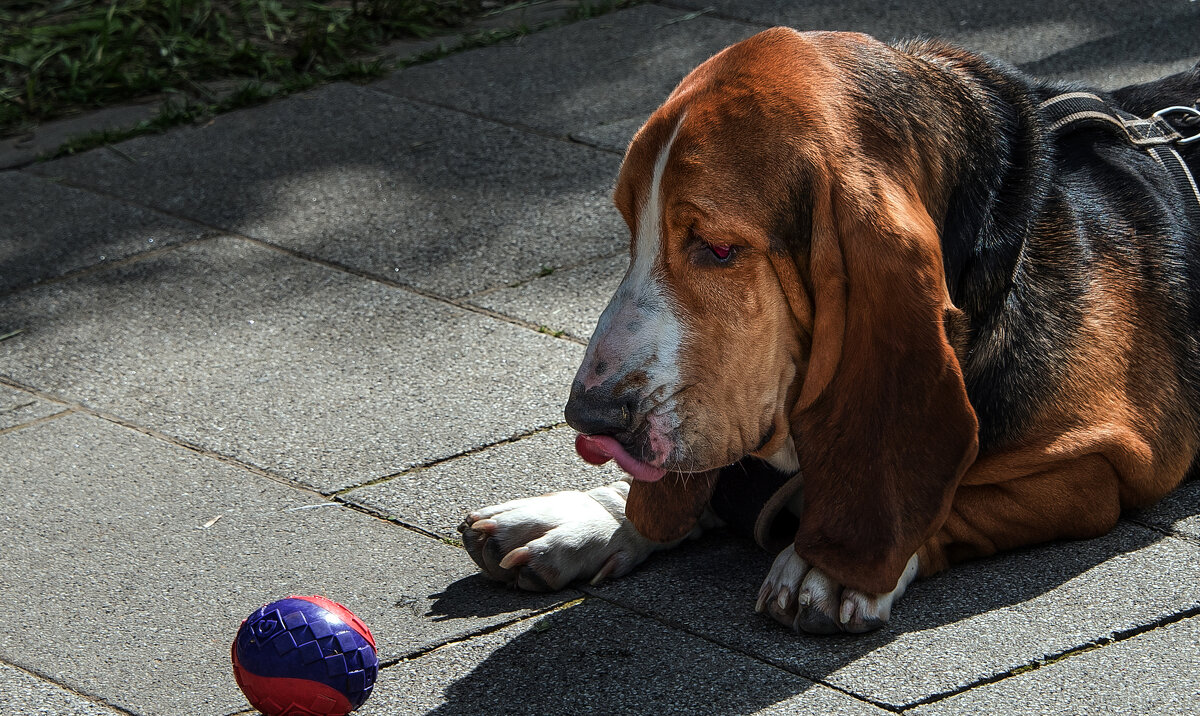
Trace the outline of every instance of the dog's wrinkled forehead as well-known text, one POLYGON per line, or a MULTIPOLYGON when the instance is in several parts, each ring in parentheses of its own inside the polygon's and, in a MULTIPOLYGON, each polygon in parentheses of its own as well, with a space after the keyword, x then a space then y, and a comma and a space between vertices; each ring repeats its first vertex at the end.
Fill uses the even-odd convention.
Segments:
POLYGON ((717 54, 691 72, 638 132, 627 150, 614 193, 614 201, 630 228, 634 254, 651 199, 658 198, 656 220, 673 222, 673 238, 689 224, 707 221, 710 234, 749 231, 748 242, 809 184, 803 178, 813 172, 831 171, 842 154, 839 140, 853 134, 853 118, 843 116, 845 71, 851 64, 833 58, 861 51, 857 36, 804 33, 781 28, 763 33, 717 54))

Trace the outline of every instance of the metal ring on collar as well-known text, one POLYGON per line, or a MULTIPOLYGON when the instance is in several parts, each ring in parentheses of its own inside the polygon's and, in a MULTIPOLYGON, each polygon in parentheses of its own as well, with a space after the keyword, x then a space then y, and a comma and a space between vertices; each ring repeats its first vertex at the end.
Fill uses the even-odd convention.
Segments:
MULTIPOLYGON (((1159 119, 1168 122, 1167 117, 1173 115, 1183 115, 1183 120, 1178 122, 1183 125, 1190 126, 1200 122, 1200 109, 1195 107, 1181 106, 1170 106, 1157 111, 1152 115, 1152 119, 1159 119)), ((1176 143, 1182 145, 1200 141, 1200 131, 1190 136, 1179 139, 1176 143)))

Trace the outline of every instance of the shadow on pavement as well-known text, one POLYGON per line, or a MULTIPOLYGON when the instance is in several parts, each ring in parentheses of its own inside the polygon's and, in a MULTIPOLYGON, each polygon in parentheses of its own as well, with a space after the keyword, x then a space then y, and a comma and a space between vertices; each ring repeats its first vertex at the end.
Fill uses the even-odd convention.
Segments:
MULTIPOLYGON (((568 609, 551 615, 552 638, 527 624, 445 690, 446 705, 435 713, 465 713, 506 702, 513 713, 620 713, 623 688, 636 688, 638 695, 629 705, 672 703, 672 713, 752 713, 811 690, 810 680, 826 683, 894 708, 955 691, 1095 638, 1109 637, 1125 619, 1138 619, 1128 588, 1155 581, 1153 589, 1168 592, 1176 587, 1155 575, 1167 535, 1125 520, 1110 534, 1093 540, 1060 542, 968 563, 914 584, 895 608, 890 625, 873 634, 823 637, 796 634, 753 610, 758 588, 773 558, 748 541, 722 530, 654 558, 631 576, 583 590, 593 596, 586 605, 602 600, 633 611, 617 621, 592 618, 596 610, 568 609), (742 659, 744 654, 804 678, 738 685, 763 664, 742 659), (599 690, 598 682, 615 684, 604 699, 561 709, 561 699, 599 690), (695 664, 719 654, 726 671, 704 676, 695 664), (514 684, 527 684, 537 682, 527 690, 515 690, 514 684), (674 637, 657 635, 667 625, 674 637)), ((1134 515, 1139 520, 1166 528, 1200 514, 1200 493, 1194 481, 1162 506, 1134 515)), ((497 588, 478 574, 452 584, 457 609, 470 602, 470 592, 497 588)), ((434 611, 449 610, 439 602, 434 611)))

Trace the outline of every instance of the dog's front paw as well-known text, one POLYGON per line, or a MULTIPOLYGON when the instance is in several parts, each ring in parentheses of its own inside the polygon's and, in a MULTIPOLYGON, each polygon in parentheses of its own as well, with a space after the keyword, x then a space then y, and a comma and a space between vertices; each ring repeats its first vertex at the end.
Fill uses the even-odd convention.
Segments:
POLYGON ((843 587, 818 568, 812 567, 789 545, 776 558, 760 590, 756 608, 757 612, 766 612, 777 621, 796 630, 812 634, 861 633, 881 628, 888 622, 892 606, 918 573, 918 562, 916 554, 910 559, 894 590, 887 593, 873 594, 843 587))
POLYGON ((586 492, 566 491, 494 505, 470 513, 459 528, 465 547, 472 558, 489 577, 532 591, 552 591, 560 589, 579 578, 590 579, 593 585, 608 577, 621 576, 645 559, 655 547, 637 533, 624 517, 624 507, 628 486, 623 482, 586 492))

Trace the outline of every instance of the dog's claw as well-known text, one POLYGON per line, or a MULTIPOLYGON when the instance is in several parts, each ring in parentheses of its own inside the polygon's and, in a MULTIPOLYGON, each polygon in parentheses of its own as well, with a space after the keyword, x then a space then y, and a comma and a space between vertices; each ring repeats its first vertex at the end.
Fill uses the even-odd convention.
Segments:
POLYGON ((762 613, 771 597, 771 591, 768 585, 765 582, 760 589, 755 608, 756 613, 762 613))
POLYGON ((495 520, 489 519, 482 519, 472 523, 470 526, 471 529, 491 535, 494 534, 497 528, 498 524, 495 520))
POLYGON ((888 622, 892 606, 920 569, 916 555, 910 559, 894 590, 887 593, 866 593, 845 587, 819 568, 812 567, 795 552, 793 548, 787 547, 778 555, 760 590, 758 611, 766 611, 773 619, 797 631, 812 634, 861 633, 879 629, 888 622), (771 600, 778 596, 778 603, 771 600))
POLYGON ((502 569, 508 569, 528 563, 532 555, 531 549, 523 546, 513 550, 506 555, 500 561, 498 566, 502 569))
POLYGON ((792 597, 792 593, 790 589, 786 587, 779 590, 776 600, 777 607, 781 612, 787 609, 791 602, 792 597))
POLYGON ((855 605, 851 600, 847 599, 842 602, 840 612, 840 623, 844 625, 848 624, 854 614, 855 605))

